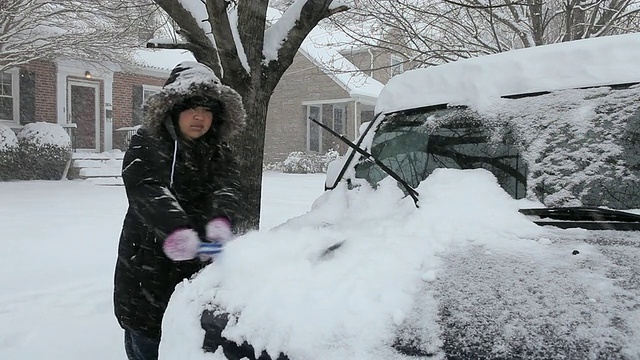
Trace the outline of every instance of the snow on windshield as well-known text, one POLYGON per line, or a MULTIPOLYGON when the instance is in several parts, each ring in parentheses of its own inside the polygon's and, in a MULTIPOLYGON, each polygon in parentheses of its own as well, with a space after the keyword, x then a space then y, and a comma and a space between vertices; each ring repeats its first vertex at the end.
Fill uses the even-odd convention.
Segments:
MULTIPOLYGON (((563 243, 560 237, 585 235, 579 231, 561 231, 538 227, 517 211, 520 206, 533 204, 514 200, 500 188, 492 174, 482 169, 470 170, 438 169, 419 186, 420 208, 416 209, 411 199, 405 196, 394 181, 386 178, 374 192, 364 181, 358 189, 346 191, 344 184, 320 197, 310 212, 270 231, 252 232, 231 242, 223 254, 191 281, 185 281, 176 288, 163 322, 163 338, 160 350, 160 359, 226 359, 219 348, 215 355, 202 353, 203 332, 199 323, 202 310, 213 305, 221 307, 234 316, 222 335, 239 343, 246 340, 254 346, 258 355, 263 349, 276 358, 281 351, 294 359, 346 359, 361 360, 406 358, 390 346, 398 341, 405 341, 407 332, 420 339, 419 347, 430 353, 438 353, 448 329, 443 329, 439 320, 443 306, 452 301, 468 310, 480 299, 491 299, 486 286, 508 295, 510 306, 519 306, 539 323, 553 322, 556 312, 543 310, 558 303, 563 309, 561 320, 574 319, 582 331, 571 336, 578 340, 597 335, 606 342, 640 334, 640 322, 625 322, 625 332, 611 326, 613 318, 630 319, 638 314, 618 304, 616 296, 624 293, 601 270, 591 271, 583 262, 601 259, 594 247, 581 242, 563 243), (504 265, 499 275, 485 270, 495 263, 504 265), (540 289, 545 301, 540 302, 528 288, 540 289), (335 244, 343 244, 329 255, 324 250, 335 244), (581 257, 570 255, 573 249, 580 249, 581 257), (585 311, 594 311, 594 318, 585 317, 585 311)), ((513 320, 504 330, 515 337, 532 332, 527 325, 513 320)), ((640 344, 629 342, 625 351, 640 353, 640 344)), ((462 321, 471 320, 473 312, 460 311, 462 321)), ((497 304, 487 308, 488 313, 499 311, 497 304)), ((595 352, 602 347, 592 343, 595 352)))
POLYGON ((630 34, 595 38, 528 48, 454 62, 406 72, 391 79, 381 92, 376 105, 376 113, 381 112, 386 113, 394 111, 440 104, 464 105, 479 107, 501 96, 591 86, 640 82, 640 67, 637 62, 640 57, 640 33, 630 34))

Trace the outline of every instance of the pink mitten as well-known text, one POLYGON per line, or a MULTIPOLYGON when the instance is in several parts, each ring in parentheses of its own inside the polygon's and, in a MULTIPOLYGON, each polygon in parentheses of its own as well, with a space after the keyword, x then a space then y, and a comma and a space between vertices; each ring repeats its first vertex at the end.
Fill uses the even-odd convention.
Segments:
POLYGON ((229 219, 225 217, 217 217, 210 221, 209 222, 206 227, 206 232, 207 240, 213 242, 220 243, 222 244, 227 242, 231 239, 233 235, 231 229, 231 224, 229 219))
POLYGON ((163 250, 167 257, 175 261, 181 261, 194 259, 198 255, 198 251, 200 246, 200 240, 198 235, 193 229, 179 229, 170 234, 165 240, 163 244, 163 250))

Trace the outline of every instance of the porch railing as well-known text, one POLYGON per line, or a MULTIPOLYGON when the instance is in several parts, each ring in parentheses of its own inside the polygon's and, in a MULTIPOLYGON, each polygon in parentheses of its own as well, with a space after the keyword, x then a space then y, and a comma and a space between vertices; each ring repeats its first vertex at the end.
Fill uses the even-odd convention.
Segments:
POLYGON ((76 134, 77 124, 73 123, 69 123, 67 124, 60 124, 70 137, 72 151, 75 152, 76 150, 76 134))
POLYGON ((114 130, 114 135, 118 136, 120 146, 118 146, 121 150, 125 151, 128 147, 132 137, 140 127, 140 125, 129 127, 122 127, 114 130))

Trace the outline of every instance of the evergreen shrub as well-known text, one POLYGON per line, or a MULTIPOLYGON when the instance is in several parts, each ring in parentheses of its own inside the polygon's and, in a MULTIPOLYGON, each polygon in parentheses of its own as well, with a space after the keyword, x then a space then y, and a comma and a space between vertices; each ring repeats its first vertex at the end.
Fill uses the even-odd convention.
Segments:
POLYGON ((35 122, 24 126, 18 134, 19 154, 19 163, 18 178, 24 180, 60 180, 71 154, 71 140, 67 133, 60 125, 51 123, 39 122, 35 122))
POLYGON ((0 181, 4 181, 16 179, 16 175, 18 171, 18 167, 19 149, 17 136, 12 129, 5 125, 0 125, 0 181))
POLYGON ((266 165, 265 170, 287 173, 305 174, 308 173, 325 173, 330 162, 341 156, 337 151, 330 149, 326 154, 306 153, 299 151, 290 153, 284 161, 266 165))

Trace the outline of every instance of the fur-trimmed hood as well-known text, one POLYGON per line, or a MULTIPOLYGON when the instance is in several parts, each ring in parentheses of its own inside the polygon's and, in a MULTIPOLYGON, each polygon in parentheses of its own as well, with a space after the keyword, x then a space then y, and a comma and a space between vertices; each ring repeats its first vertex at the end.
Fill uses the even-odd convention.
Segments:
POLYGON ((195 98, 204 99, 209 102, 220 101, 221 109, 214 116, 214 123, 211 131, 216 132, 218 138, 222 140, 228 140, 244 127, 246 115, 241 96, 232 88, 222 84, 210 68, 200 63, 191 61, 186 61, 177 65, 172 71, 161 91, 153 95, 145 102, 143 124, 153 136, 161 136, 166 130, 175 141, 176 130, 171 118, 172 112, 176 106, 180 106, 195 98))

